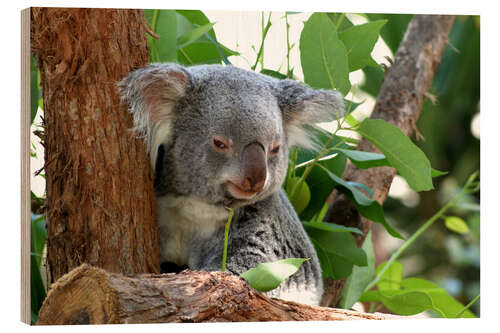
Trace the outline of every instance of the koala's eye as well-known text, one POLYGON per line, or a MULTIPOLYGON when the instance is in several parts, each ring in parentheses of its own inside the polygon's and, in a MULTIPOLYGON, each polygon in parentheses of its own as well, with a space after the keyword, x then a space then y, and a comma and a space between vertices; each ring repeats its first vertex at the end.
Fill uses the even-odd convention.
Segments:
POLYGON ((221 136, 214 136, 211 142, 214 149, 220 152, 225 153, 230 153, 232 150, 232 143, 230 139, 229 140, 221 136))
POLYGON ((275 145, 269 152, 269 155, 272 156, 276 155, 278 153, 280 149, 280 145, 279 144, 275 145))

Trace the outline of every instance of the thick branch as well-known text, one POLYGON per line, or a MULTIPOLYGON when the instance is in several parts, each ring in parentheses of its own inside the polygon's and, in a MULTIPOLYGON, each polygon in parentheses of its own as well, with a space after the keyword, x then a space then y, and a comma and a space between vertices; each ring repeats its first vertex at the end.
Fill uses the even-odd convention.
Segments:
POLYGON ((371 319, 376 320, 397 318, 397 316, 376 313, 372 314, 352 311, 311 306, 275 299, 270 299, 250 287, 242 278, 223 272, 185 271, 178 274, 148 274, 132 277, 128 277, 84 264, 64 276, 52 285, 51 289, 40 311, 38 324, 83 324, 128 323, 195 322, 290 321, 371 319))
MULTIPOLYGON (((454 16, 426 15, 415 15, 410 23, 403 39, 395 55, 392 66, 386 72, 371 118, 384 120, 398 127, 408 136, 412 136, 425 98, 425 94, 430 86, 442 56, 454 18, 454 16)), ((392 167, 382 167, 360 170, 350 163, 344 174, 344 179, 364 184, 374 190, 374 199, 382 204, 387 197, 391 183, 396 172, 392 167)), ((356 211, 351 202, 342 195, 336 195, 326 216, 326 220, 337 221, 341 220, 345 225, 358 227, 363 230, 363 236, 358 238, 358 246, 360 246, 371 227, 371 221, 351 213, 356 211), (350 219, 342 218, 349 215, 350 219)), ((367 140, 363 139, 358 146, 359 150, 373 152, 378 151, 367 140)), ((331 289, 328 293, 335 292, 331 289)))

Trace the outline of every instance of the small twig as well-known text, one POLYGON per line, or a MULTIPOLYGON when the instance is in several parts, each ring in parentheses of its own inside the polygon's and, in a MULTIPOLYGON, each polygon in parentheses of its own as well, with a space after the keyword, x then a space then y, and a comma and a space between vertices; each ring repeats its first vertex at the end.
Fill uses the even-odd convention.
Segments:
POLYGON ((268 32, 271 26, 272 25, 270 20, 271 16, 272 13, 270 11, 268 18, 266 26, 263 28, 261 45, 260 46, 259 51, 258 51, 256 60, 254 64, 251 68, 253 71, 256 68, 259 62, 263 56, 264 48, 264 43, 268 32))
POLYGON ((227 222, 225 226, 224 241, 224 245, 222 261, 221 270, 223 272, 225 272, 226 268, 227 253, 228 239, 228 235, 230 226, 233 216, 233 209, 226 207, 225 207, 229 212, 229 214, 227 222))
POLYGON ((145 23, 145 29, 147 33, 157 40, 159 39, 159 37, 153 30, 151 26, 147 23, 145 23))
POLYGON ((480 296, 480 294, 479 294, 470 302, 454 317, 459 318, 460 318, 465 311, 467 311, 473 304, 479 300, 480 296))

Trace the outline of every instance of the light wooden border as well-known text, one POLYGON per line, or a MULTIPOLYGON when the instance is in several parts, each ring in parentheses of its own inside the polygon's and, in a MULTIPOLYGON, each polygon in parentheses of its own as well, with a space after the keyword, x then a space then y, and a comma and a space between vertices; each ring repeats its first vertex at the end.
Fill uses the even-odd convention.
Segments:
POLYGON ((30 53, 30 17, 31 9, 28 8, 21 11, 21 111, 21 192, 21 292, 21 321, 27 324, 31 324, 30 279, 30 153, 30 53))

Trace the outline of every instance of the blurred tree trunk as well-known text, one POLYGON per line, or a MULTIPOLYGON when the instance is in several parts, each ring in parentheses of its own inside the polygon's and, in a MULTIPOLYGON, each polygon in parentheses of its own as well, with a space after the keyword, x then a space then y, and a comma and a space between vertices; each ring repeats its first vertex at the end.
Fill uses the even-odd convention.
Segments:
POLYGON ((132 120, 125 107, 121 107, 115 84, 134 68, 146 65, 149 60, 146 32, 146 22, 142 10, 31 8, 31 44, 40 69, 44 109, 44 130, 42 138, 45 149, 45 170, 46 183, 47 255, 52 282, 82 263, 88 263, 110 271, 126 274, 159 272, 159 261, 155 204, 151 170, 142 140, 131 137, 132 120))
MULTIPOLYGON (((394 57, 393 63, 386 71, 371 117, 373 119, 381 119, 399 128, 410 138, 413 134, 427 93, 439 64, 448 39, 448 35, 454 20, 454 16, 440 15, 415 15, 409 24, 403 39, 394 57)), ((374 193, 373 198, 382 204, 386 199, 393 179, 396 173, 395 168, 381 167, 360 170, 350 163, 345 170, 343 179, 363 184, 372 189, 374 193)), ((372 222, 360 216, 350 200, 343 195, 336 194, 324 220, 329 221, 334 220, 338 223, 358 228, 363 231, 363 236, 354 235, 360 247, 371 227, 372 222)), ((336 306, 345 280, 331 281, 327 279, 322 306, 336 306)), ((364 138, 358 145, 358 150, 370 152, 380 152, 364 138)))

